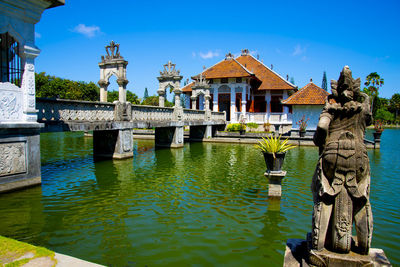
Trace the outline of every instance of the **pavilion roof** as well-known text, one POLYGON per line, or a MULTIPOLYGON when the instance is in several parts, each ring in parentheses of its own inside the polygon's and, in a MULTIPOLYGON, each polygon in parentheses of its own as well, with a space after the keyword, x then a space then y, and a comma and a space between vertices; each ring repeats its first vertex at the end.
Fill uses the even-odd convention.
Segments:
POLYGON ((312 82, 310 82, 305 86, 301 89, 285 100, 282 101, 283 104, 288 105, 324 105, 326 100, 329 93, 325 90, 319 87, 312 82))
POLYGON ((261 85, 256 90, 293 90, 297 87, 286 80, 278 74, 248 53, 240 55, 236 60, 252 72, 254 73, 257 78, 261 81, 261 85))

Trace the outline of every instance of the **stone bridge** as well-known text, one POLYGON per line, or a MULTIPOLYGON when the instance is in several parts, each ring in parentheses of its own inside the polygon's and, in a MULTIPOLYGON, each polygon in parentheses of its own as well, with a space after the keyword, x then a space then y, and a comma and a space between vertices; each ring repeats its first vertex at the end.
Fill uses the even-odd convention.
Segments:
POLYGON ((185 125, 190 127, 190 138, 200 139, 212 137, 217 128, 226 124, 225 116, 225 112, 220 112, 185 109, 181 107, 161 107, 155 106, 133 105, 128 102, 124 103, 117 102, 113 103, 37 98, 36 100, 38 123, 45 123, 42 132, 67 131, 94 131, 94 148, 95 156, 105 156, 115 158, 122 158, 131 157, 133 154, 131 143, 132 133, 132 128, 155 128, 155 138, 156 146, 171 147, 182 147, 184 142, 183 134, 185 125))

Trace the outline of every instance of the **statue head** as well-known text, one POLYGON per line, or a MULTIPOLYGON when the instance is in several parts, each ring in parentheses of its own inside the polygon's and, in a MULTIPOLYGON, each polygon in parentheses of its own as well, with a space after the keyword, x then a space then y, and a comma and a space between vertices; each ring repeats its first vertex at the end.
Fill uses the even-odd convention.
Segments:
POLYGON ((354 79, 353 80, 351 69, 347 66, 345 66, 340 74, 338 81, 332 80, 331 81, 332 94, 333 94, 336 99, 343 103, 343 102, 347 102, 353 100, 357 100, 360 93, 360 78, 354 79))

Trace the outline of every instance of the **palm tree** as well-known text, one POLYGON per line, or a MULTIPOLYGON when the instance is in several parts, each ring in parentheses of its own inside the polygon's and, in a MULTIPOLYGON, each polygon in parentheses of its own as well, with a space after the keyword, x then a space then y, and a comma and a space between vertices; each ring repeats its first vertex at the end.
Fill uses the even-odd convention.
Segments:
POLYGON ((376 72, 372 72, 374 73, 370 73, 366 78, 366 83, 365 81, 364 85, 369 87, 365 88, 364 87, 364 92, 368 94, 370 96, 371 100, 371 111, 373 111, 373 108, 374 100, 379 94, 379 89, 383 84, 384 86, 384 79, 380 77, 380 75, 376 72))

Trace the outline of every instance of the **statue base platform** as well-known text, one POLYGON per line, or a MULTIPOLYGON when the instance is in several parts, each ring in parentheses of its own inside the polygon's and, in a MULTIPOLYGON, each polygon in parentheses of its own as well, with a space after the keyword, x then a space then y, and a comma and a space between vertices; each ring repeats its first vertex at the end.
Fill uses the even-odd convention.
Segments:
POLYGON ((369 251, 369 255, 361 255, 354 252, 351 252, 347 254, 341 254, 332 252, 325 249, 318 251, 313 250, 309 251, 307 241, 302 239, 288 239, 285 253, 283 266, 287 267, 322 266, 326 266, 330 267, 333 266, 360 267, 388 266, 392 266, 386 256, 382 249, 372 248, 369 251))
POLYGON ((279 198, 280 200, 282 193, 282 188, 281 184, 282 180, 286 175, 287 172, 285 171, 269 171, 271 172, 266 172, 265 171, 264 176, 268 178, 269 180, 268 196, 271 198, 279 198))

